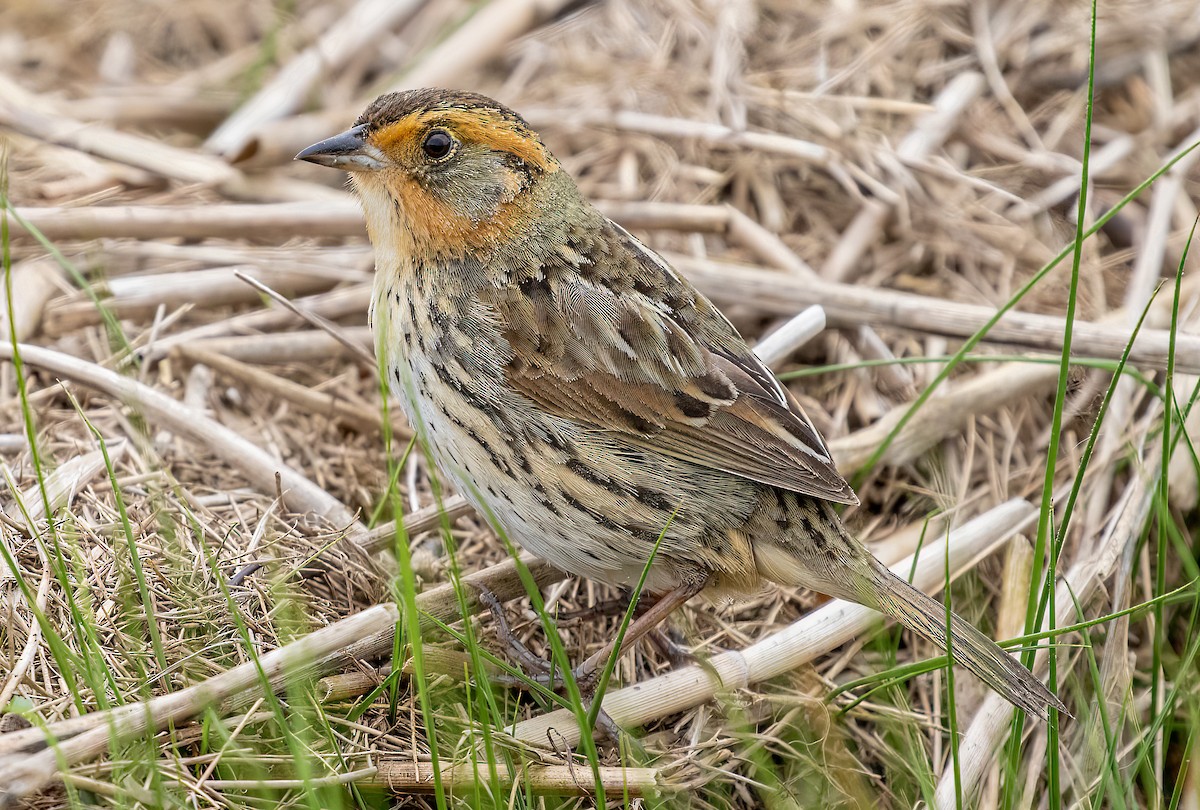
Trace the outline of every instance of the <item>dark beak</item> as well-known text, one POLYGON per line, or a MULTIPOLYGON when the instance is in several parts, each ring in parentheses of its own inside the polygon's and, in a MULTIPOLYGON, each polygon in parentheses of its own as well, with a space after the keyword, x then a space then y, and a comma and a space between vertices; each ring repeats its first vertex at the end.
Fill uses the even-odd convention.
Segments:
POLYGON ((361 125, 308 147, 295 156, 295 160, 303 160, 325 166, 343 169, 347 171, 374 171, 384 168, 385 164, 383 153, 364 141, 365 125, 361 125))

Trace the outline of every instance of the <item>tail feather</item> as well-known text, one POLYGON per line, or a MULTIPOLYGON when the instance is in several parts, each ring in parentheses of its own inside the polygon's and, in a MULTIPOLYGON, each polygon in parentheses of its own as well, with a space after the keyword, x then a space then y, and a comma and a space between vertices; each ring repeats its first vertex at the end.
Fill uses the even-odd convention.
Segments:
MULTIPOLYGON (((1026 668, 976 628, 951 612, 949 650, 954 660, 979 677, 990 687, 1013 704, 1031 714, 1047 720, 1049 705, 1066 714, 1067 709, 1060 699, 1026 668)), ((879 564, 876 582, 878 609, 941 648, 947 650, 947 627, 945 607, 879 564)))
POLYGON ((992 689, 1025 712, 1047 719, 1050 705, 1065 713, 1067 708, 1039 679, 979 630, 956 615, 950 614, 948 645, 946 607, 898 577, 866 550, 845 528, 829 503, 797 498, 795 518, 806 531, 774 538, 764 531, 764 539, 755 545, 755 559, 759 574, 775 582, 800 586, 877 609, 951 654, 954 660, 981 678, 992 689))

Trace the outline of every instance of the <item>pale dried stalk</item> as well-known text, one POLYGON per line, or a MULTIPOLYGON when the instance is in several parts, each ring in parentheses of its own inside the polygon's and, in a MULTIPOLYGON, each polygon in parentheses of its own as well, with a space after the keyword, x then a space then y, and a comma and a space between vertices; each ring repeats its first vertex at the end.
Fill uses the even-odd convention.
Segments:
MULTIPOLYGON (((192 687, 118 710, 87 715, 91 728, 34 754, 14 754, 0 757, 0 808, 49 785, 62 766, 66 767, 95 759, 122 742, 191 718, 208 706, 212 706, 233 695, 257 689, 260 683, 260 667, 271 678, 280 677, 333 654, 350 638, 359 638, 394 627, 399 616, 393 604, 377 606, 319 630, 259 658, 258 662, 248 662, 192 687)), ((36 731, 35 744, 43 733, 38 728, 0 736, 0 742, 7 751, 12 743, 21 743, 27 731, 36 731)))
MULTIPOLYGON (((1009 545, 1002 575, 996 621, 996 639, 1013 638, 1023 634, 1033 563, 1033 549, 1025 537, 1017 537, 1009 545)), ((994 756, 984 763, 984 773, 988 775, 989 785, 998 785, 1000 766, 994 756)), ((997 807, 997 803, 993 802, 984 806, 997 807)), ((960 749, 960 761, 965 753, 960 749)))
POLYGON ((850 332, 855 348, 865 359, 887 361, 885 365, 876 366, 873 370, 884 392, 900 396, 910 396, 915 384, 914 376, 906 365, 894 362, 896 358, 887 344, 872 327, 864 324, 850 332))
MULTIPOLYGON (((362 211, 356 200, 346 198, 331 201, 191 206, 20 207, 16 212, 49 238, 59 240, 80 240, 100 238, 181 238, 192 239, 287 238, 300 234, 313 237, 366 237, 362 211)), ((661 229, 720 233, 729 228, 730 212, 723 206, 599 200, 594 203, 603 213, 630 228, 661 229)), ((14 233, 24 233, 18 223, 12 223, 14 233)))
MULTIPOLYGON (((81 487, 106 469, 103 453, 99 450, 86 455, 73 458, 64 463, 47 476, 45 482, 45 500, 42 496, 41 485, 34 485, 19 496, 23 508, 9 511, 14 517, 28 515, 30 521, 38 522, 46 516, 45 501, 48 501, 52 510, 58 510, 70 504, 81 487)), ((123 457, 126 447, 124 439, 108 443, 109 457, 114 465, 123 457)), ((32 534, 36 533, 36 527, 28 524, 25 529, 32 534)), ((11 472, 6 462, 0 462, 7 473, 11 472)))
MULTIPOLYGON (((344 701, 364 694, 382 683, 383 679, 394 670, 390 663, 373 668, 360 661, 356 667, 350 671, 323 677, 316 682, 315 690, 321 701, 326 703, 344 701)), ((464 650, 438 646, 426 646, 423 651, 424 672, 428 675, 445 675, 461 681, 465 674, 478 681, 481 677, 473 662, 470 654, 464 650)), ((505 675, 504 668, 490 660, 483 660, 483 677, 495 677, 505 675)), ((413 659, 408 656, 402 665, 401 672, 409 678, 414 674, 413 659)), ((407 649, 404 654, 409 656, 407 649)))
MULTIPOLYGON (((741 211, 731 206, 724 206, 728 212, 727 237, 740 243, 755 253, 764 264, 781 269, 807 281, 819 281, 819 276, 805 261, 786 245, 780 237, 741 211)), ((871 326, 863 324, 851 334, 855 344, 864 355, 877 357, 888 353, 884 342, 871 326)), ((912 385, 912 377, 902 365, 880 366, 875 372, 893 391, 909 391, 912 385)), ((825 319, 822 310, 820 331, 824 329, 825 319)))
MULTIPOLYGON (((205 447, 234 468, 241 470, 248 480, 263 493, 276 492, 276 474, 280 477, 285 503, 293 512, 318 514, 339 528, 345 527, 353 538, 366 537, 366 529, 348 508, 297 471, 273 458, 268 453, 228 428, 205 415, 150 387, 89 362, 41 347, 22 345, 18 348, 25 363, 97 389, 133 406, 149 419, 205 447)), ((12 346, 0 344, 0 359, 12 359, 12 346)))
MULTIPOLYGON (((22 262, 14 266, 12 280, 16 338, 22 341, 37 333, 47 304, 58 290, 62 272, 57 263, 47 257, 22 262)), ((0 335, 9 336, 8 307, 4 285, 0 282, 0 335)))
MULTIPOLYGON (((247 363, 262 364, 281 364, 354 354, 341 343, 326 332, 312 330, 300 332, 285 332, 259 335, 213 338, 195 341, 194 345, 198 348, 247 363)), ((343 327, 342 334, 363 346, 373 350, 374 342, 370 327, 343 327)))
MULTIPOLYGON (((1111 573, 1125 545, 1140 534, 1150 508, 1159 469, 1154 461, 1158 448, 1157 443, 1143 455, 1151 463, 1130 481, 1121 499, 1120 506, 1105 532, 1089 549, 1081 550, 1075 563, 1056 587, 1056 627, 1077 622, 1076 603, 1085 604, 1111 573)), ((1013 707, 997 695, 988 694, 960 742, 960 785, 956 792, 953 771, 947 771, 939 781, 934 806, 940 808, 956 808, 958 792, 966 799, 972 796, 986 770, 993 762, 993 756, 1009 731, 1013 707)), ((1043 646, 1038 652, 1032 671, 1039 676, 1048 669, 1048 648, 1043 646)), ((1058 637, 1053 643, 1062 643, 1058 637)))
POLYGON ((807 308, 759 341, 754 350, 756 355, 768 366, 774 366, 785 360, 799 348, 825 329, 825 315, 823 309, 817 305, 807 308))
MULTIPOLYGON (((1028 199, 1012 207, 1010 216, 1016 219, 1028 219, 1079 194, 1079 168, 1074 174, 1068 174, 1028 199)), ((1093 181, 1119 165, 1133 150, 1136 141, 1130 136, 1122 136, 1108 143, 1094 153, 1089 162, 1089 174, 1093 181)))
POLYGON ((80 121, 99 121, 120 129, 136 129, 155 128, 196 132, 209 132, 225 117, 238 101, 237 91, 208 89, 183 94, 169 86, 141 85, 105 88, 92 88, 93 95, 71 100, 71 111, 80 121))
MULTIPOLYGON (((250 275, 293 294, 307 294, 327 289, 336 283, 336 279, 310 272, 265 266, 224 267, 168 273, 113 277, 95 288, 104 298, 104 305, 120 318, 151 316, 160 305, 170 309, 186 305, 209 307, 250 303, 260 300, 260 294, 239 280, 239 274, 250 275)), ((45 330, 48 335, 58 336, 83 326, 101 322, 100 312, 92 300, 81 291, 54 302, 46 311, 45 330)))
MULTIPOLYGON (((378 409, 346 401, 333 395, 316 390, 194 345, 183 345, 174 350, 190 361, 208 366, 214 370, 239 380, 251 388, 288 401, 312 413, 334 419, 338 419, 361 430, 380 431, 382 423, 382 415, 378 409)), ((412 435, 407 426, 393 423, 393 433, 406 442, 412 435)))
POLYGON ((238 279, 264 294, 313 326, 326 333, 359 359, 367 367, 376 369, 376 362, 374 352, 359 345, 351 334, 338 325, 314 313, 306 311, 296 305, 288 298, 257 279, 237 272, 238 279))
MULTIPOLYGON (((453 523, 457 518, 473 512, 473 507, 460 495, 453 495, 443 499, 441 503, 432 505, 413 512, 405 517, 403 523, 407 536, 413 536, 439 527, 443 520, 453 523)), ((368 537, 363 543, 363 547, 370 552, 380 551, 387 548, 393 543, 395 535, 395 521, 389 521, 370 530, 368 537)))
MULTIPOLYGON (((588 797, 596 794, 596 782, 593 770, 588 765, 528 765, 514 773, 509 772, 501 762, 498 766, 500 789, 508 791, 518 784, 523 791, 535 795, 588 797)), ((383 788, 400 795, 434 793, 434 771, 430 763, 388 758, 378 760, 376 774, 354 781, 357 785, 383 788)), ((635 799, 680 789, 663 780, 656 769, 600 766, 597 770, 603 790, 610 799, 625 796, 635 799)), ((466 796, 477 788, 490 789, 493 785, 487 764, 477 763, 443 764, 440 775, 443 787, 451 794, 466 796)))
POLYGON ((233 180, 239 173, 213 158, 173 147, 161 142, 114 130, 101 124, 79 122, 65 115, 58 105, 37 94, 31 93, 7 76, 0 75, 0 128, 11 130, 36 140, 54 144, 140 168, 155 175, 192 183, 220 183, 233 180))
MULTIPOLYGON (((196 341, 235 335, 244 335, 262 332, 280 332, 301 322, 302 318, 288 308, 271 308, 241 313, 217 322, 206 324, 158 339, 146 354, 152 358, 160 357, 176 347, 188 345, 196 341)), ((301 310, 331 320, 366 312, 371 299, 371 283, 339 288, 292 302, 301 310)), ((355 338, 361 346, 363 340, 360 335, 355 338)))
POLYGON ((730 226, 732 209, 720 206, 679 203, 645 202, 612 200, 597 200, 593 203, 604 215, 630 229, 659 229, 701 233, 725 233, 730 226))
MULTIPOLYGON (((189 262, 212 267, 229 266, 251 266, 323 276, 339 282, 348 281, 369 282, 373 274, 374 258, 369 244, 355 243, 299 249, 293 245, 259 246, 241 243, 224 245, 211 243, 152 241, 135 241, 119 239, 101 240, 100 249, 104 255, 152 260, 141 264, 189 262)), ((122 267, 112 267, 109 272, 122 273, 122 267)))
POLYGON ((631 132, 665 138, 695 139, 711 144, 781 155, 824 167, 833 165, 836 156, 825 147, 815 143, 775 133, 738 130, 716 123, 670 117, 628 110, 546 109, 530 108, 522 114, 536 128, 563 127, 609 127, 618 131, 631 132))
MULTIPOLYGON (((979 95, 985 87, 984 77, 980 73, 968 72, 960 74, 946 84, 934 102, 934 110, 918 119, 914 127, 897 148, 897 156, 905 163, 918 163, 928 157, 949 138, 965 110, 979 95)), ((832 281, 843 282, 853 279, 863 268, 862 256, 875 242, 892 209, 888 203, 878 198, 868 201, 846 230, 821 269, 821 276, 832 281)))
MULTIPOLYGON (((654 679, 605 694, 603 709, 621 728, 637 728, 657 718, 672 715, 713 699, 719 693, 742 688, 793 670, 864 632, 880 619, 880 615, 869 608, 836 600, 802 618, 785 629, 739 651, 730 651, 710 658, 703 666, 695 665, 672 671, 654 679)), ((949 538, 926 546, 917 562, 913 584, 931 593, 943 586, 947 553, 952 577, 959 575, 1036 519, 1036 510, 1024 500, 1013 500, 1000 505, 952 532, 949 538)), ((580 741, 580 731, 571 710, 559 710, 515 724, 510 733, 519 740, 533 746, 562 745, 573 747, 580 741)), ((914 565, 911 556, 891 568, 906 578, 914 565)))
MULTIPOLYGON (((1155 186, 1144 235, 1140 238, 1131 285, 1139 291, 1136 301, 1127 300, 1126 310, 1139 312, 1152 295, 1163 273, 1168 247, 1171 241, 1172 223, 1179 218, 1180 206, 1189 202, 1186 185, 1200 156, 1200 150, 1195 150, 1181 158, 1155 186)), ((1182 508, 1195 503, 1197 495, 1196 471, 1187 453, 1173 455, 1170 463, 1168 483, 1172 500, 1182 508)), ((1187 391, 1197 383, 1193 375, 1180 375, 1175 382, 1178 391, 1187 391)), ((1200 410, 1193 410, 1185 423, 1190 435, 1197 435, 1192 432, 1200 423, 1200 410)), ((1200 130, 1195 130, 1179 142, 1184 145, 1200 142, 1200 130)), ((1180 289, 1181 301, 1185 307, 1188 301, 1180 289)), ((1192 222, 1186 221, 1180 225, 1189 229, 1192 222)), ((1174 290, 1166 289, 1163 294, 1166 298, 1174 290)))
MULTIPOLYGON (((1135 325, 1154 296, 1161 278, 1175 205, 1183 192, 1182 181, 1199 154, 1193 152, 1183 157, 1154 187, 1145 226, 1138 238, 1138 246, 1132 272, 1125 290, 1123 312, 1119 315, 1130 328, 1135 325)), ((1128 440, 1125 430, 1111 427, 1126 425, 1136 404, 1140 386, 1135 380, 1125 378, 1118 381, 1106 418, 1109 429, 1103 430, 1098 447, 1100 458, 1110 458, 1119 453, 1128 440)), ((1118 473, 1114 464, 1099 465, 1098 474, 1105 477, 1109 484, 1099 483, 1088 493, 1086 519, 1095 527, 1110 503, 1111 482, 1118 473)), ((1152 310, 1147 314, 1147 325, 1155 324, 1157 313, 1152 310)), ((1185 468, 1192 473, 1190 459, 1185 468)), ((1170 300, 1169 290, 1163 299, 1170 300)))
MULTIPOLYGON (((1053 390, 1058 376, 1057 364, 1011 363, 943 388, 940 395, 927 400, 905 426, 882 456, 882 462, 891 465, 906 465, 946 437, 959 431, 975 416, 1000 410, 1017 401, 1053 390)), ((850 471, 860 468, 875 452, 890 432, 911 407, 911 403, 902 403, 867 427, 829 442, 830 449, 840 469, 850 471)))
POLYGON ((231 115, 209 136, 204 145, 206 149, 235 162, 254 130, 266 122, 278 119, 296 112, 306 101, 314 85, 325 76, 334 75, 350 60, 359 56, 364 49, 372 48, 379 39, 399 25, 419 7, 424 0, 358 0, 353 7, 338 16, 334 24, 324 31, 317 41, 293 58, 263 87, 231 115))
MULTIPOLYGON (((211 206, 93 206, 73 208, 33 207, 17 207, 17 213, 51 240, 81 240, 103 238, 162 238, 177 237, 191 239, 228 238, 286 238, 302 234, 313 237, 366 236, 360 207, 348 197, 344 200, 315 203, 238 204, 211 206)), ((13 222, 11 226, 14 236, 24 233, 19 223, 13 222)), ((228 169, 218 158, 203 156, 205 160, 216 161, 228 169)))
MULTIPOLYGON (((765 312, 788 316, 808 305, 819 304, 825 309, 829 321, 836 326, 856 326, 863 323, 892 326, 962 339, 975 333, 996 314, 993 308, 874 288, 862 288, 847 284, 815 283, 742 265, 669 254, 666 258, 714 301, 754 306, 765 312)), ((986 335, 989 342, 1016 345, 1042 351, 1061 352, 1065 321, 1059 317, 1010 311, 986 335)), ((1118 360, 1128 344, 1133 329, 1119 324, 1101 324, 1077 320, 1074 324, 1073 350, 1079 355, 1118 360)), ((1167 330, 1142 328, 1130 354, 1130 363, 1165 369, 1171 335, 1167 330)), ((1176 369, 1182 372, 1200 373, 1200 336, 1178 334, 1176 340, 1176 369)))
MULTIPOLYGON (((747 96, 764 105, 777 105, 782 107, 791 102, 807 105, 817 108, 824 106, 853 108, 881 112, 893 115, 906 115, 917 116, 931 112, 933 107, 928 103, 883 97, 850 95, 822 92, 814 92, 787 88, 767 87, 747 84, 744 89, 747 96)), ((846 134, 839 129, 828 134, 833 136, 846 134)))
POLYGON ((765 265, 773 266, 807 279, 817 279, 818 275, 806 262, 786 245, 780 237, 741 211, 731 206, 724 206, 728 213, 728 223, 727 234, 729 238, 738 242, 754 252, 765 265))
POLYGON ((6 134, 6 140, 11 142, 13 149, 35 153, 37 162, 62 178, 41 183, 39 191, 47 199, 80 199, 122 185, 134 189, 147 189, 162 185, 161 178, 147 171, 25 135, 10 129, 6 134))

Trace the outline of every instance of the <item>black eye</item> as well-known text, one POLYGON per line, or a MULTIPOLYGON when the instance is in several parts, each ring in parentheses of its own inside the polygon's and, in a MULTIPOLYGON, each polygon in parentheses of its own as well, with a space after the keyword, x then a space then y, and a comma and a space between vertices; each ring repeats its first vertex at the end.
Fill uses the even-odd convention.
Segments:
POLYGON ((427 134, 422 144, 422 149, 426 156, 432 160, 441 160, 448 156, 454 147, 455 142, 451 135, 444 130, 436 129, 427 134))

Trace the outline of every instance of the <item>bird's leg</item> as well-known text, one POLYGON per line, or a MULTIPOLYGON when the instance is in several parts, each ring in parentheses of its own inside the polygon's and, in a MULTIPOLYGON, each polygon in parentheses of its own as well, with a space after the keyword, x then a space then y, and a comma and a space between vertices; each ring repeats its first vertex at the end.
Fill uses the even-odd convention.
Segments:
POLYGON ((676 629, 669 627, 665 628, 659 627, 647 634, 647 641, 653 644, 661 655, 665 657, 672 665, 677 667, 686 664, 692 664, 696 662, 696 657, 693 653, 682 641, 682 637, 676 629))
MULTIPOLYGON (((618 656, 625 653, 636 643, 659 627, 671 613, 703 590, 709 579, 705 576, 689 580, 668 592, 629 625, 622 640, 618 656)), ((537 682, 556 688, 561 687, 561 676, 549 677, 550 667, 548 663, 536 655, 512 634, 503 612, 503 608, 496 596, 484 587, 476 584, 480 601, 492 614, 497 626, 497 634, 523 666, 537 682)), ((603 665, 613 653, 615 640, 585 660, 572 671, 582 693, 589 697, 595 686, 598 675, 603 665)), ((504 677, 492 677, 493 682, 508 683, 504 677)), ((520 687, 519 683, 514 682, 509 685, 520 687)))
MULTIPOLYGON (((675 610, 700 592, 707 583, 707 576, 687 581, 665 594, 648 610, 629 625, 623 638, 617 656, 623 654, 639 640, 659 625, 675 610)), ((574 671, 576 679, 581 685, 593 686, 600 669, 613 653, 616 644, 615 640, 581 663, 574 671)))
POLYGON ((474 583, 477 590, 480 603, 490 611, 496 624, 497 635, 505 644, 525 669, 527 673, 537 673, 542 676, 548 675, 551 669, 549 663, 530 651, 526 645, 512 633, 504 614, 503 607, 497 597, 482 584, 474 583))
MULTIPOLYGON (((569 619, 573 621, 618 615, 623 615, 628 608, 632 597, 632 590, 622 588, 620 595, 615 598, 603 600, 581 608, 561 611, 558 615, 560 621, 569 619)), ((641 603, 639 599, 639 608, 641 603)))

